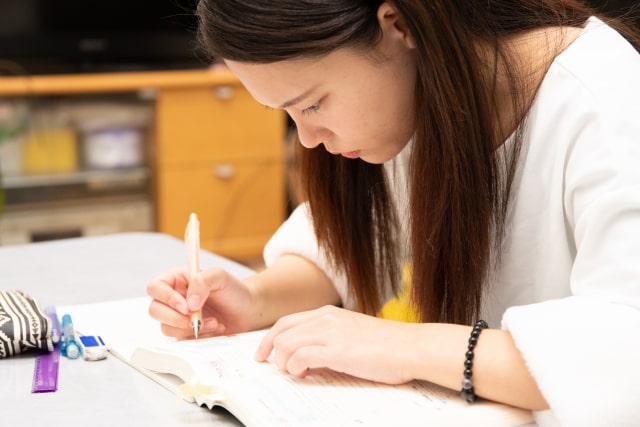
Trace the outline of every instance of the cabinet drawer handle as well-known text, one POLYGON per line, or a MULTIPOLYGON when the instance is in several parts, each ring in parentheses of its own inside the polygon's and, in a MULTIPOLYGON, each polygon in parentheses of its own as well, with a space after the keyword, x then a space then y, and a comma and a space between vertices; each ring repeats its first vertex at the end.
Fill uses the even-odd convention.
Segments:
POLYGON ((214 94, 217 99, 222 100, 228 100, 234 97, 235 91, 233 87, 228 85, 224 85, 222 86, 218 86, 214 88, 214 94))
POLYGON ((229 164, 219 164, 221 165, 216 165, 214 168, 214 175, 219 178, 222 179, 226 179, 224 180, 230 179, 234 177, 236 172, 235 167, 229 164))

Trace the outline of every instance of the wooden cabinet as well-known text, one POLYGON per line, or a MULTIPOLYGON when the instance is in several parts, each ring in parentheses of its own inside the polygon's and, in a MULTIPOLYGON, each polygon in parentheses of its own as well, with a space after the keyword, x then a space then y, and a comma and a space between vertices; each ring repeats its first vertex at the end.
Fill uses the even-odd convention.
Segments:
POLYGON ((228 257, 240 260, 259 257, 266 242, 285 217, 285 117, 281 111, 267 109, 255 102, 235 77, 226 71, 195 70, 134 73, 17 77, 0 77, 0 96, 25 97, 44 95, 105 95, 119 93, 136 93, 147 100, 152 100, 154 112, 148 144, 148 164, 151 184, 149 194, 154 206, 156 230, 182 238, 189 214, 196 211, 200 219, 202 247, 228 257))
POLYGON ((201 246, 220 254, 237 259, 258 256, 267 240, 283 220, 285 205, 284 160, 284 132, 285 120, 281 112, 266 109, 254 101, 241 85, 230 82, 210 88, 181 88, 161 90, 156 101, 157 183, 158 229, 174 235, 184 234, 185 221, 191 211, 198 213, 201 225, 201 246))

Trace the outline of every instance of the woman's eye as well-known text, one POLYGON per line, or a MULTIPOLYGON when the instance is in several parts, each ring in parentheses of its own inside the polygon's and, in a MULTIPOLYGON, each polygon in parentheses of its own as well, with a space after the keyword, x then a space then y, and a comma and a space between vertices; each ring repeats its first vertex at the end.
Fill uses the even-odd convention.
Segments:
POLYGON ((302 110, 302 114, 308 114, 319 111, 320 106, 320 102, 318 102, 302 110))

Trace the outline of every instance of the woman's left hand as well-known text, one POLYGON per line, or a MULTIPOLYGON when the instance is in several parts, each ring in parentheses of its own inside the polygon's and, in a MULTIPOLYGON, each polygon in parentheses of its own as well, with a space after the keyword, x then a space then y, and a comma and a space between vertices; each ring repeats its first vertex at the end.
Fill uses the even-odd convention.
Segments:
POLYGON ((408 371, 411 364, 407 362, 413 357, 412 344, 419 334, 419 325, 382 319, 331 306, 326 306, 321 308, 285 316, 278 320, 265 336, 257 349, 255 360, 264 361, 274 352, 274 361, 280 370, 302 378, 313 369, 326 368, 358 377, 390 384, 398 384, 407 382, 413 379, 408 371))

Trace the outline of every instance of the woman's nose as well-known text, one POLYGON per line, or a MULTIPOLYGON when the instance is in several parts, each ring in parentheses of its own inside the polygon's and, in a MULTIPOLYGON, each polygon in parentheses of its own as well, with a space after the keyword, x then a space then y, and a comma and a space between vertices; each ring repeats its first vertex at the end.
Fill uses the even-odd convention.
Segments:
POLYGON ((306 148, 314 148, 321 144, 327 142, 330 133, 327 129, 321 128, 314 126, 304 125, 300 125, 296 124, 298 131, 298 138, 301 144, 306 148))
POLYGON ((324 141, 319 137, 319 133, 316 128, 308 125, 301 125, 296 123, 297 130, 300 143, 306 148, 311 149, 316 147, 324 141))

